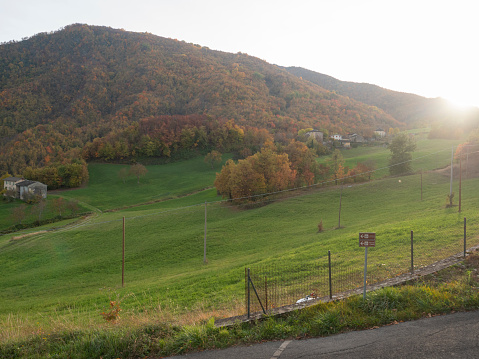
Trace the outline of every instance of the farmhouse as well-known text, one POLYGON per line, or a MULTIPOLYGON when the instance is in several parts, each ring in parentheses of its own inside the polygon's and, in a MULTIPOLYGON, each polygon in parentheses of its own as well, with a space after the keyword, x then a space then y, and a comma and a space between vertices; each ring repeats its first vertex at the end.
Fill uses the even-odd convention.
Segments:
POLYGON ((348 138, 350 139, 350 142, 358 143, 362 143, 366 141, 365 140, 364 137, 358 134, 354 133, 350 134, 348 134, 348 138))
POLYGON ((331 139, 341 141, 342 139, 342 135, 338 134, 335 134, 330 136, 331 139))
POLYGON ((323 143, 323 136, 324 136, 323 132, 322 132, 318 130, 312 130, 305 133, 305 136, 308 136, 310 139, 311 137, 313 138, 319 143, 323 143))
POLYGON ((9 177, 4 179, 4 188, 6 191, 4 195, 25 200, 33 196, 40 196, 43 198, 47 198, 47 185, 37 181, 25 180, 24 178, 14 177, 9 177))
POLYGON ((7 191, 16 191, 15 184, 24 180, 24 178, 16 177, 8 177, 4 179, 3 178, 4 184, 4 189, 7 191))
POLYGON ((381 128, 377 128, 374 132, 375 135, 379 137, 381 137, 381 138, 386 136, 386 131, 381 128))

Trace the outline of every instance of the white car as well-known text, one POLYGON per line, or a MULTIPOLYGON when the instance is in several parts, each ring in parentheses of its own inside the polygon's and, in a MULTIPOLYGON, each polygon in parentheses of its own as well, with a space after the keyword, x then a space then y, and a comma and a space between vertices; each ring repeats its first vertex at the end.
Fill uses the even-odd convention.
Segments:
POLYGON ((316 295, 312 294, 310 294, 303 298, 299 299, 296 303, 297 304, 303 303, 308 301, 316 299, 316 295))

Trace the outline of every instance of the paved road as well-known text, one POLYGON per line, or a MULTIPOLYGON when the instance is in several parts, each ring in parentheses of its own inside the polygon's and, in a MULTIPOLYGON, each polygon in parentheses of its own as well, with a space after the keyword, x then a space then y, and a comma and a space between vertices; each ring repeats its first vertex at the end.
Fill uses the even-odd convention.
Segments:
POLYGON ((382 327, 377 329, 353 332, 328 337, 305 340, 299 340, 271 342, 244 347, 235 347, 222 350, 207 351, 180 356, 173 358, 192 359, 288 359, 311 358, 352 358, 356 359, 377 358, 479 358, 479 311, 474 312, 458 313, 424 319, 382 327))

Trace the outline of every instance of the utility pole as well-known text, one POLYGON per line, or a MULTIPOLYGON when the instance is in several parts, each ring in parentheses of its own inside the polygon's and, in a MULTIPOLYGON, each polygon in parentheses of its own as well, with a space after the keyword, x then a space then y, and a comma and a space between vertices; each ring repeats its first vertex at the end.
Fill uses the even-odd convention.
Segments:
POLYGON ((421 202, 423 199, 423 175, 422 168, 420 173, 421 177, 421 202))
POLYGON ((207 229, 207 203, 205 200, 205 217, 204 234, 204 263, 205 265, 207 261, 206 256, 206 247, 207 229))
POLYGON ((452 146, 451 159, 451 166, 450 183, 450 196, 452 196, 453 177, 453 164, 454 150, 454 146, 452 146))
POLYGON ((342 198, 342 194, 343 186, 341 182, 340 196, 339 209, 338 227, 339 230, 341 227, 340 221, 341 217, 341 210, 342 198))
POLYGON ((124 277, 125 259, 125 217, 123 217, 123 230, 122 247, 122 287, 124 287, 124 277))
POLYGON ((462 179, 462 157, 460 157, 460 165, 459 182, 459 207, 458 211, 460 214, 461 210, 461 201, 462 179))

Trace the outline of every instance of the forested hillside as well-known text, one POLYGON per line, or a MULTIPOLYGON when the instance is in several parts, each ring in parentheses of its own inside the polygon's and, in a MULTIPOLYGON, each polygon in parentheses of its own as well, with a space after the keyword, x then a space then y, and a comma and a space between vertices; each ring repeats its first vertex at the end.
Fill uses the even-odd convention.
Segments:
POLYGON ((477 126, 479 123, 479 108, 471 108, 467 110, 460 110, 450 105, 446 100, 439 98, 427 98, 413 94, 394 91, 383 88, 376 85, 365 83, 358 83, 342 81, 327 75, 319 73, 299 67, 287 67, 286 70, 295 75, 320 86, 329 91, 335 91, 337 94, 348 97, 372 106, 376 106, 400 121, 414 127, 431 126, 442 126, 451 123, 469 126, 477 126))
POLYGON ((403 123, 380 109, 334 93, 299 78, 278 67, 242 53, 233 54, 216 51, 203 47, 146 33, 135 33, 103 27, 74 24, 52 33, 41 33, 19 42, 0 44, 0 171, 19 175, 29 166, 33 168, 83 162, 84 160, 127 161, 148 157, 163 158, 187 156, 191 152, 207 151, 216 148, 223 150, 240 150, 248 145, 251 151, 268 136, 284 142, 295 137, 299 129, 310 127, 330 131, 369 133, 377 126, 404 127, 403 123))

